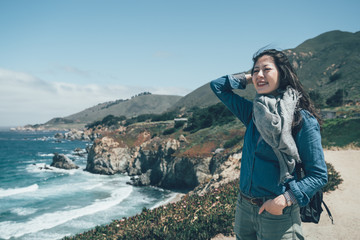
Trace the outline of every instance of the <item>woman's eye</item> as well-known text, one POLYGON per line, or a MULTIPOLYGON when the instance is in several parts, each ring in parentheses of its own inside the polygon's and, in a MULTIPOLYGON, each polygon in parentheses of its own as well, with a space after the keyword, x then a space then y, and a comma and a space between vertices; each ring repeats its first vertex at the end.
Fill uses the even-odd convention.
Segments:
POLYGON ((256 73, 260 71, 259 70, 255 70, 252 72, 256 73))

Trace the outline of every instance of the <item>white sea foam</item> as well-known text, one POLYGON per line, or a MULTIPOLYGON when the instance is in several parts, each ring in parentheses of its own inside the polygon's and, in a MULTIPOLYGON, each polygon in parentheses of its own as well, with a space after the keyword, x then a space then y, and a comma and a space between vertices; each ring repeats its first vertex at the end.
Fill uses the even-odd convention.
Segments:
POLYGON ((41 157, 52 157, 55 155, 52 153, 38 153, 37 155, 41 157))
POLYGON ((178 193, 174 192, 175 193, 172 193, 170 197, 169 197, 165 200, 159 202, 150 209, 154 209, 167 204, 171 202, 171 201, 177 197, 178 193))
POLYGON ((53 167, 44 163, 37 163, 35 164, 31 164, 26 167, 26 170, 31 173, 47 172, 60 173, 71 175, 75 174, 78 171, 82 171, 82 169, 73 169, 69 170, 53 167))
POLYGON ((54 137, 48 137, 45 136, 41 137, 33 139, 33 141, 45 141, 54 140, 54 137))
POLYGON ((93 189, 102 187, 104 184, 103 183, 99 183, 94 185, 93 184, 84 188, 86 190, 92 190, 93 189))
POLYGON ((20 208, 16 208, 9 210, 13 213, 18 215, 19 216, 23 216, 30 215, 36 212, 38 210, 34 208, 28 208, 18 207, 20 208))
POLYGON ((33 185, 21 188, 3 189, 0 188, 0 198, 2 198, 15 195, 24 193, 37 191, 39 187, 37 184, 33 184, 33 185))
POLYGON ((118 189, 117 191, 112 193, 111 197, 102 200, 96 201, 92 204, 82 208, 74 209, 66 211, 59 211, 51 213, 44 214, 29 220, 30 221, 18 223, 11 221, 0 222, 0 238, 8 239, 12 237, 20 237, 26 234, 36 233, 45 229, 50 229, 57 226, 65 223, 69 221, 86 215, 90 215, 100 211, 106 210, 120 203, 125 199, 129 197, 132 191, 132 187, 128 186, 123 188, 118 189))

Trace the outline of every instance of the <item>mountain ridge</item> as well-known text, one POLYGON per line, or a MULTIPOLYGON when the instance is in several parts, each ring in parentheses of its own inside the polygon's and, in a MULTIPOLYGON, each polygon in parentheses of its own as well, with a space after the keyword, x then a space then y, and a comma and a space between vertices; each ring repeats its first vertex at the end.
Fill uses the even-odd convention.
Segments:
MULTIPOLYGON (((340 93, 342 103, 351 102, 360 102, 360 77, 357 73, 360 66, 360 31, 353 33, 336 30, 323 33, 313 38, 306 40, 295 48, 284 50, 298 74, 300 80, 308 91, 318 107, 326 107, 328 103, 328 99, 340 93)), ((108 115, 120 116, 124 116, 129 118, 143 114, 159 114, 168 111, 188 111, 193 107, 197 107, 204 108, 218 103, 219 99, 214 95, 209 86, 209 81, 185 96, 161 95, 156 95, 148 94, 137 96, 129 100, 118 100, 100 104, 63 118, 55 118, 45 123, 51 126, 59 125, 60 123, 65 126, 76 123, 82 126, 88 123, 100 120, 108 115)), ((238 94, 250 100, 255 96, 255 90, 253 86, 249 84, 246 91, 238 90, 233 90, 238 94)))
MULTIPOLYGON (((316 93, 318 99, 313 99, 319 107, 326 107, 325 103, 327 99, 335 94, 337 90, 342 89, 347 92, 347 96, 344 96, 344 101, 359 101, 360 97, 360 76, 356 73, 360 66, 360 31, 353 33, 334 30, 335 31, 326 32, 305 41, 293 49, 288 49, 283 51, 288 57, 297 72, 299 78, 306 89, 310 92, 316 93)), ((209 87, 209 83, 206 83, 185 96, 176 103, 173 108, 181 109, 187 105, 192 106, 206 107, 220 102, 209 87)), ((254 99, 255 93, 254 87, 250 84, 245 91, 241 90, 234 90, 234 92, 250 100, 254 99)))

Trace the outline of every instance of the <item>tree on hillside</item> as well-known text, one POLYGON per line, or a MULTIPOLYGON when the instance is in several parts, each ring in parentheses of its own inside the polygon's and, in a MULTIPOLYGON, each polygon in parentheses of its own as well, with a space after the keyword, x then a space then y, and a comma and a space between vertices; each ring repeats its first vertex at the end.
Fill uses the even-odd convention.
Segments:
POLYGON ((323 105, 322 100, 323 102, 323 99, 319 91, 317 90, 311 90, 310 92, 309 90, 309 95, 314 104, 317 108, 321 108, 323 105))
POLYGON ((345 96, 347 96, 347 92, 343 89, 338 89, 335 93, 335 94, 330 97, 326 100, 326 104, 331 107, 334 107, 341 106, 343 102, 345 96))

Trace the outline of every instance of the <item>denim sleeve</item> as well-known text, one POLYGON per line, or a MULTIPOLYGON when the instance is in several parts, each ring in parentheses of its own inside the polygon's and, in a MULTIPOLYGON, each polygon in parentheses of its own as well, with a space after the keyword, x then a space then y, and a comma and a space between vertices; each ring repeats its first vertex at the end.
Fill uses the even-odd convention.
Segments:
POLYGON ((234 93, 232 89, 246 89, 246 81, 245 74, 237 74, 236 77, 232 75, 228 75, 217 79, 210 82, 210 86, 212 90, 215 94, 225 105, 236 117, 240 119, 246 127, 252 114, 252 102, 234 93))
POLYGON ((305 177, 300 180, 292 180, 289 182, 289 186, 296 199, 300 206, 304 206, 308 204, 312 196, 326 184, 328 180, 326 162, 325 164, 324 155, 321 143, 320 127, 316 119, 307 112, 303 110, 302 113, 302 127, 295 139, 297 145, 300 158, 302 162, 305 173, 305 177))

